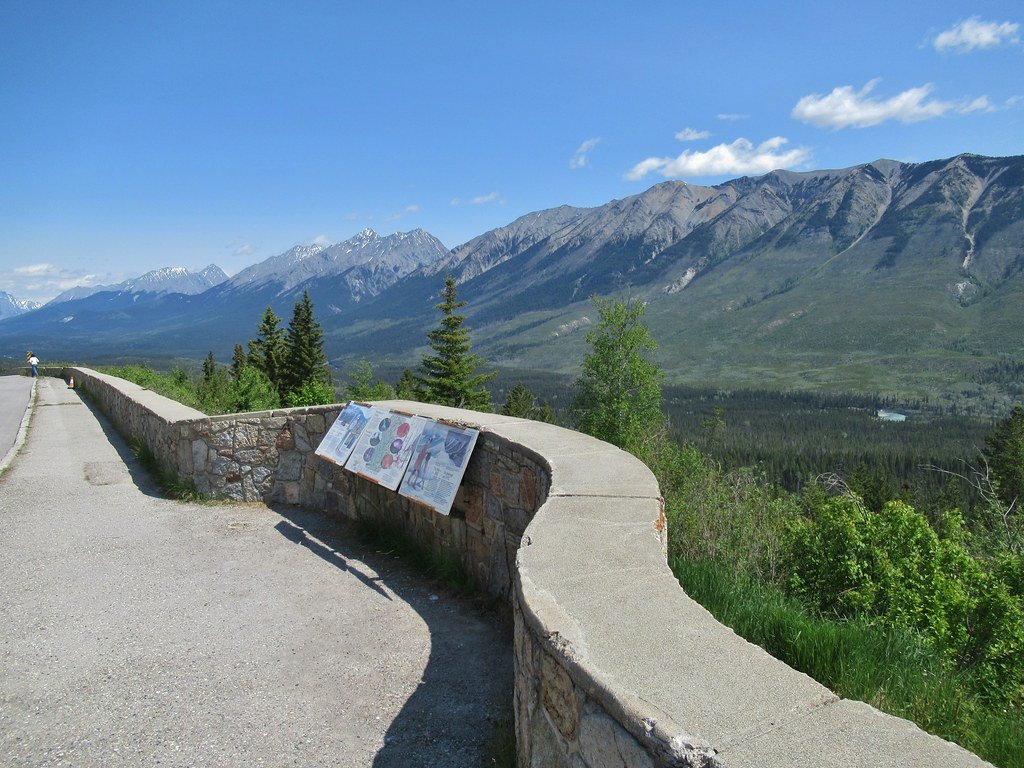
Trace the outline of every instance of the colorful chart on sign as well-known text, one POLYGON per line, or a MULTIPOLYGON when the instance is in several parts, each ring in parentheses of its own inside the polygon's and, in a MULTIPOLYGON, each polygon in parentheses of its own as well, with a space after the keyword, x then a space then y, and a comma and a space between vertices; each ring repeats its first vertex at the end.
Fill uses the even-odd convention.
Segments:
POLYGON ((411 455, 413 445, 430 420, 419 416, 410 416, 373 407, 369 416, 369 420, 356 442, 345 464, 347 469, 371 479, 386 488, 397 490, 411 455))
POLYGON ((373 409, 369 406, 365 406, 351 401, 340 413, 316 450, 316 454, 338 465, 344 465, 364 427, 368 422, 373 409))
POLYGON ((441 514, 449 514, 477 438, 478 431, 435 422, 431 422, 426 425, 412 449, 411 461, 401 485, 400 494, 429 506, 441 514))

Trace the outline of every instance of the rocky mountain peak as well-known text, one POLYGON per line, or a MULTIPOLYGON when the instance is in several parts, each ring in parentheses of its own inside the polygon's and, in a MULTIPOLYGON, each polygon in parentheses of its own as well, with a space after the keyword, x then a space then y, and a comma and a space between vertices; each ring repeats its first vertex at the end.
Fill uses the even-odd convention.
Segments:
POLYGON ((41 306, 39 302, 28 300, 21 300, 17 299, 11 294, 4 291, 0 291, 0 320, 10 317, 17 316, 36 309, 41 306))

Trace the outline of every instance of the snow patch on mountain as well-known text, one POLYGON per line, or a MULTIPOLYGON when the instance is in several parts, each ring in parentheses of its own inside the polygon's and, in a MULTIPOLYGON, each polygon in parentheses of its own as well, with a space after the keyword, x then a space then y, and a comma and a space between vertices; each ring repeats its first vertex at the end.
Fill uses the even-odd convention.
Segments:
POLYGON ((193 272, 183 267, 166 267, 151 271, 117 284, 89 286, 76 286, 60 294, 48 303, 58 304, 63 302, 85 298, 102 292, 133 293, 177 293, 189 295, 200 294, 226 280, 227 276, 219 266, 212 264, 197 272, 193 272))
POLYGON ((12 295, 4 291, 0 291, 0 320, 20 315, 38 308, 42 304, 34 301, 17 299, 12 295))

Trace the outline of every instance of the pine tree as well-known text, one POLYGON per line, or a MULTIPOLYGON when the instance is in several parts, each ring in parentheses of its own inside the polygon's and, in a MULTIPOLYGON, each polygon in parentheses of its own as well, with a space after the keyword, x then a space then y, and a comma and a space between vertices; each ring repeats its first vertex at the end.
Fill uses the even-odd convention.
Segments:
POLYGON ((242 369, 248 362, 243 346, 240 344, 235 344, 233 353, 232 362, 230 368, 230 375, 232 380, 237 379, 242 369))
POLYGON ((496 372, 477 374, 476 370, 482 363, 481 359, 471 352, 470 332, 463 326, 464 316, 455 312, 467 303, 457 300, 455 279, 447 276, 441 303, 435 306, 443 313, 439 327, 427 334, 433 354, 424 356, 420 366, 421 374, 417 377, 424 400, 433 403, 477 410, 488 410, 490 406, 490 394, 484 384, 495 376, 496 372))
POLYGON ((510 416, 531 419, 536 411, 535 397, 531 391, 519 381, 509 392, 506 398, 506 401, 502 408, 502 414, 510 416))
POLYGON ((1024 406, 1017 405, 1009 416, 1000 422, 985 439, 983 455, 990 469, 992 477, 996 484, 1000 498, 1008 505, 1016 503, 1018 511, 1024 502, 1024 406))
POLYGON ((249 342, 248 363, 257 370, 263 373, 277 392, 279 396, 283 396, 284 388, 282 375, 285 353, 283 332, 280 326, 280 320, 269 305, 261 318, 256 339, 249 342))
POLYGON ((208 386, 213 380, 217 370, 217 365, 212 351, 209 351, 202 365, 202 384, 208 386))
POLYGON ((201 376, 196 386, 196 394, 201 410, 207 413, 218 413, 232 408, 228 395, 229 379, 226 368, 217 364, 211 350, 203 361, 201 376))
POLYGON ((658 347, 643 322, 644 305, 635 301, 621 301, 594 297, 593 302, 602 320, 585 338, 594 350, 584 359, 582 374, 576 382, 577 394, 571 409, 580 430, 644 457, 651 442, 665 433, 666 419, 660 408, 662 371, 643 355, 658 347))
POLYGON ((322 329, 313 312, 313 304, 309 297, 308 291, 304 291, 302 299, 295 304, 292 318, 287 330, 282 378, 285 392, 299 390, 306 381, 315 381, 328 386, 332 385, 330 370, 324 351, 322 329))
POLYGON ((414 373, 409 369, 405 369, 402 374, 395 387, 397 399, 417 401, 421 398, 419 383, 414 373))

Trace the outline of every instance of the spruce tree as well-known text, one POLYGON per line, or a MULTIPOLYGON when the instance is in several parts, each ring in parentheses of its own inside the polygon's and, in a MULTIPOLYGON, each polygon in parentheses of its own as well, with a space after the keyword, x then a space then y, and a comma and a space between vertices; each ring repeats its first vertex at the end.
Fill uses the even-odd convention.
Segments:
POLYGON ((209 351, 202 365, 202 384, 208 386, 213 380, 217 370, 217 365, 212 351, 209 351))
POLYGON ((249 342, 248 364, 263 373, 280 396, 285 392, 282 377, 285 352, 283 337, 283 331, 280 327, 280 320, 268 305, 261 319, 256 338, 249 342))
POLYGON ((490 394, 485 385, 497 372, 479 374, 475 372, 482 363, 481 359, 471 352, 470 333, 463 325, 464 316, 455 312, 467 303, 457 299, 455 279, 447 276, 441 302, 435 306, 442 312, 441 325, 427 335, 433 352, 422 359, 418 379, 424 400, 439 404, 478 410, 490 410, 490 394))
POLYGON ((327 386, 331 385, 330 369, 324 351, 322 329, 313 312, 313 304, 309 297, 308 291, 304 291, 302 299, 295 304, 292 318, 288 327, 285 342, 285 353, 282 377, 285 392, 297 391, 308 381, 315 381, 327 386))
POLYGON ((240 344, 235 344, 233 353, 232 362, 230 368, 230 375, 232 380, 237 379, 242 369, 248 362, 243 346, 240 344))
POLYGON ((519 381, 508 393, 505 403, 502 407, 502 413, 506 415, 554 424, 554 415, 549 404, 545 401, 542 405, 538 405, 534 394, 519 381))
POLYGON ((998 495, 1006 505, 1016 505, 1018 512, 1024 502, 1024 406, 1017 405, 1009 416, 1000 422, 985 439, 983 454, 997 488, 998 495))
POLYGON ((421 397, 419 382, 413 372, 407 368, 403 372, 395 387, 397 398, 407 400, 418 401, 421 397))
POLYGON ((506 401, 502 408, 502 413, 509 416, 531 419, 536 411, 535 397, 531 391, 519 381, 509 392, 506 398, 506 401))

